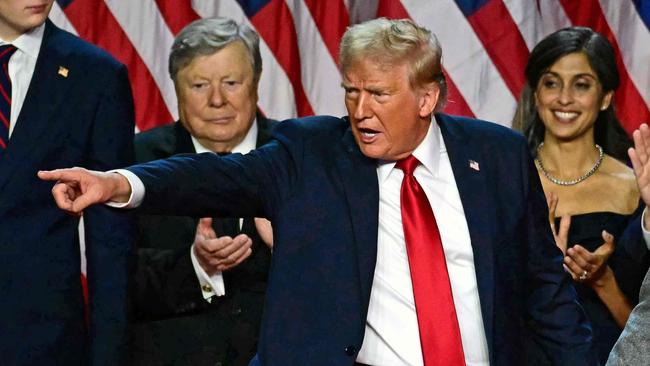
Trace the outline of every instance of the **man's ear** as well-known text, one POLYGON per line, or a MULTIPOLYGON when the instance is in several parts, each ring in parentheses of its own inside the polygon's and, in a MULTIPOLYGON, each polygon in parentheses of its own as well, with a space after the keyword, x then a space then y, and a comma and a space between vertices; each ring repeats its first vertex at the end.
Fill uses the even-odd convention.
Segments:
POLYGON ((419 115, 421 118, 425 118, 431 115, 435 109, 436 105, 437 105, 440 93, 440 88, 437 82, 432 82, 426 84, 420 88, 419 103, 419 115))

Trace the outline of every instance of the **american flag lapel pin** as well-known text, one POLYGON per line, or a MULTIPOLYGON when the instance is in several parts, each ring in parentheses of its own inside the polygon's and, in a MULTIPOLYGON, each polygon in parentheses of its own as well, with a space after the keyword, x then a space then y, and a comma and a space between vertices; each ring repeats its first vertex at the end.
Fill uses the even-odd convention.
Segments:
POLYGON ((68 77, 69 69, 63 66, 59 66, 58 71, 58 75, 62 76, 62 77, 66 78, 68 77))
POLYGON ((472 169, 476 171, 480 171, 480 167, 478 162, 470 159, 469 161, 468 159, 469 167, 472 169))

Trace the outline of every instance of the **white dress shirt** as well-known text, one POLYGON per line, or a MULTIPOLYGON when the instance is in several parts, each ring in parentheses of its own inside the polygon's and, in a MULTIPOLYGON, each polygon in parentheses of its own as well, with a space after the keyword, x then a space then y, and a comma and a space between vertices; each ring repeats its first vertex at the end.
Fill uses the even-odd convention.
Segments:
POLYGON ((23 34, 11 42, 6 42, 0 38, 0 45, 13 44, 17 49, 10 59, 8 65, 8 71, 12 84, 11 108, 9 136, 10 138, 15 126, 19 115, 25 100, 26 96, 34 71, 43 38, 45 23, 23 34))
MULTIPOLYGON (((225 295, 225 286, 222 273, 218 272, 210 277, 200 265, 195 255, 194 248, 194 243, 190 249, 191 260, 200 285, 201 290, 204 298, 209 301, 213 295, 220 296, 225 295)), ((258 132, 258 127, 255 119, 251 127, 242 141, 232 149, 232 153, 238 153, 245 154, 256 148, 256 143, 258 132)), ((206 148, 192 135, 192 140, 196 153, 212 152, 206 148)), ((239 218, 239 228, 241 228, 243 219, 239 218)))
MULTIPOLYGON (((400 195, 403 172, 395 167, 395 161, 378 164, 379 195, 378 253, 367 318, 364 341, 357 358, 358 362, 375 366, 423 365, 418 326, 400 208, 400 195)), ((439 228, 457 314, 466 365, 489 365, 489 355, 481 311, 470 236, 460 198, 444 142, 437 123, 433 121, 426 137, 412 154, 422 163, 414 170, 414 175, 423 188, 430 203, 439 228)))
MULTIPOLYGON (((395 162, 385 162, 378 165, 377 170, 380 190, 377 263, 374 276, 363 344, 357 358, 358 362, 376 366, 423 365, 412 287, 401 218, 400 194, 403 171, 394 168, 395 162)), ((489 355, 481 311, 470 236, 460 197, 444 142, 438 126, 434 119, 424 140, 415 150, 413 154, 422 164, 413 173, 427 195, 439 228, 457 314, 466 364, 474 366, 489 365, 489 355)), ((129 181, 132 191, 129 201, 123 204, 108 203, 112 206, 128 208, 140 206, 145 193, 144 185, 137 176, 127 170, 119 170, 129 181)), ((650 232, 646 231, 641 221, 646 243, 650 243, 650 232)), ((197 269, 199 281, 203 281, 197 269)))
MULTIPOLYGON (((219 272, 210 277, 200 265, 194 253, 194 245, 192 244, 190 251, 191 260, 204 298, 208 301, 214 296, 224 296, 226 291, 222 273, 219 272)), ((124 176, 129 182, 132 191, 128 202, 121 204, 109 203, 110 206, 124 208, 134 208, 139 206, 144 198, 145 192, 145 188, 141 180, 134 174, 127 170, 119 169, 114 171, 124 176)), ((232 153, 238 153, 245 154, 256 148, 258 129, 256 118, 242 141, 238 145, 233 148, 232 153)), ((212 152, 203 146, 192 135, 192 140, 196 153, 209 153, 212 152)), ((241 228, 242 220, 240 217, 239 225, 241 228)))
POLYGON ((641 220, 641 224, 643 236, 647 247, 649 251, 650 249, 650 231, 645 228, 644 224, 645 220, 645 217, 647 213, 647 206, 643 211, 641 220))

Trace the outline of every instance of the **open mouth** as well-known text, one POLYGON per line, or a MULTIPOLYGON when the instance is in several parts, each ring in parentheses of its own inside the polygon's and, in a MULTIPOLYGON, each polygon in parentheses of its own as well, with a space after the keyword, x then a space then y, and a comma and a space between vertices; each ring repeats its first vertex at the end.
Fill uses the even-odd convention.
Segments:
POLYGON ((568 122, 573 120, 578 117, 579 113, 575 112, 557 111, 553 111, 554 116, 559 120, 568 122))
POLYGON ((375 130, 367 128, 359 128, 359 132, 361 136, 364 140, 368 140, 373 139, 377 134, 378 136, 379 132, 375 130))

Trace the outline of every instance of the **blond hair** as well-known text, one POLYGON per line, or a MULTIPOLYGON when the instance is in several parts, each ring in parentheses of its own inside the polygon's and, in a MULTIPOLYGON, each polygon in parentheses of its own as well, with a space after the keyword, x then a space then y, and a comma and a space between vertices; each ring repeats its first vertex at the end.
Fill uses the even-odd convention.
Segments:
POLYGON ((436 106, 435 111, 440 111, 446 102, 447 88, 441 64, 442 50, 436 36, 429 30, 416 24, 409 19, 391 20, 384 18, 378 18, 349 27, 341 39, 340 56, 341 72, 345 73, 346 69, 363 58, 368 59, 387 66, 406 63, 409 69, 409 81, 412 88, 416 88, 433 82, 437 83, 440 89, 439 102, 436 106))

